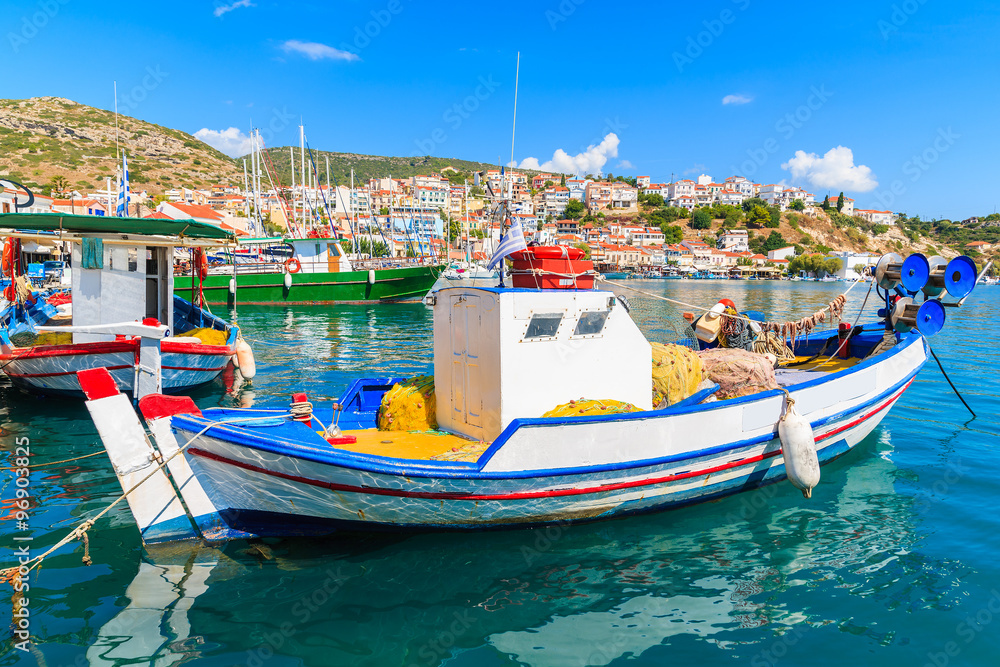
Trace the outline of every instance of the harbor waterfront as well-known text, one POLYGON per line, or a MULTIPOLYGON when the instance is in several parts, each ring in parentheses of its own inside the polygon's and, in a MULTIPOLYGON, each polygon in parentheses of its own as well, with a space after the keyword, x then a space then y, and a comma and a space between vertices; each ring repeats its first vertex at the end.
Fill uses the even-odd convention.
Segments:
MULTIPOLYGON (((591 524, 474 534, 346 535, 320 540, 236 541, 218 549, 177 544, 144 550, 130 513, 123 503, 90 531, 90 568, 81 564, 83 545, 63 547, 29 578, 30 630, 40 654, 23 653, 8 638, 0 664, 147 664, 264 665, 533 665, 680 664, 733 661, 743 664, 990 664, 1000 648, 1000 567, 993 556, 1000 546, 994 483, 1000 460, 994 449, 1000 404, 999 353, 988 344, 1000 334, 996 287, 980 287, 962 309, 961 323, 930 343, 979 418, 972 420, 933 364, 929 364, 883 422, 855 451, 829 465, 809 501, 787 482, 678 511, 591 524)), ((358 373, 402 377, 431 372, 431 313, 424 305, 243 306, 229 315, 255 349, 258 377, 227 395, 218 381, 191 394, 199 407, 285 405, 301 390, 317 405, 332 402, 358 373)), ((29 531, 17 527, 11 508, 3 526, 6 542, 39 553, 118 497, 121 491, 84 406, 74 402, 34 402, 2 380, 4 465, 15 470, 16 446, 28 437, 31 454, 29 531), (43 464, 97 452, 101 455, 52 466, 43 464), (29 543, 11 540, 30 533, 29 543)), ((796 317, 822 306, 846 288, 844 283, 631 280, 628 287, 704 306, 726 296, 744 310, 760 310, 776 318, 796 317)), ((649 340, 669 341, 660 301, 617 287, 631 301, 633 317, 649 340)), ((863 285, 850 292, 844 318, 852 322, 865 295, 863 285)), ((14 476, 10 475, 2 497, 13 508, 14 476)))

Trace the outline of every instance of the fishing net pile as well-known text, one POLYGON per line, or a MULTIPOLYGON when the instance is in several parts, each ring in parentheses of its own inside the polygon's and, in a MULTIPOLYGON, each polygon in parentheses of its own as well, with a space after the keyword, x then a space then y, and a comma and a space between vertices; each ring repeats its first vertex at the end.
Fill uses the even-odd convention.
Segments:
POLYGON ((638 407, 629 403, 615 400, 596 400, 582 398, 578 400, 572 400, 568 403, 560 405, 542 415, 544 417, 576 417, 615 414, 622 414, 641 411, 638 407))
POLYGON ((379 431, 426 431, 436 429, 438 425, 436 418, 436 402, 433 376, 418 376, 393 386, 383 397, 377 416, 377 425, 379 431))
POLYGON ((743 396, 778 388, 772 363, 765 356, 741 349, 715 348, 701 351, 699 355, 703 364, 703 372, 706 377, 721 387, 715 395, 721 400, 743 396))
POLYGON ((653 390, 652 404, 656 408, 666 407, 674 404, 694 393, 703 379, 703 365, 700 357, 696 352, 682 345, 671 344, 651 343, 652 351, 652 368, 653 390))
POLYGON ((227 340, 226 333, 217 329, 207 328, 197 328, 184 333, 177 334, 177 338, 190 337, 198 338, 202 344, 209 345, 227 345, 227 340))

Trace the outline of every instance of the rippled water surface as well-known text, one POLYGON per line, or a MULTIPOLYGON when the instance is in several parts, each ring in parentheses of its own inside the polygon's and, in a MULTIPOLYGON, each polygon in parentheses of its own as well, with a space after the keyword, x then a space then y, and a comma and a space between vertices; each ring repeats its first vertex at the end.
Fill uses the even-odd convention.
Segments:
MULTIPOLYGON (((64 547, 31 576, 29 598, 34 651, 15 651, 9 630, 4 632, 0 665, 99 665, 619 665, 996 665, 1000 654, 1000 496, 998 331, 1000 287, 980 287, 931 344, 980 418, 972 421, 931 362, 880 426, 853 452, 827 467, 810 501, 786 483, 679 511, 571 527, 473 534, 383 535, 230 544, 221 549, 173 547, 146 552, 125 505, 113 511, 90 532, 91 567, 81 565, 82 544, 64 547)), ((259 371, 252 384, 227 395, 219 382, 196 392, 199 406, 285 404, 293 391, 307 391, 313 401, 334 400, 354 377, 410 374, 431 371, 431 313, 421 304, 387 306, 241 308, 237 318, 254 347, 259 371)), ((31 399, 4 382, 0 387, 2 494, 3 566, 14 561, 13 485, 10 470, 15 437, 30 437, 33 464, 81 456, 101 446, 81 403, 31 399)), ((121 494, 108 460, 101 456, 37 469, 31 476, 31 550, 39 553, 121 494)), ((845 284, 663 281, 634 282, 629 287, 699 305, 729 296, 741 307, 791 318, 809 314, 843 291, 845 284)), ((667 340, 663 302, 621 289, 633 302, 633 314, 651 339, 667 340)), ((851 291, 847 315, 853 319, 868 287, 862 284, 851 291)), ((4 620, 10 620, 9 585, 0 584, 4 620)))

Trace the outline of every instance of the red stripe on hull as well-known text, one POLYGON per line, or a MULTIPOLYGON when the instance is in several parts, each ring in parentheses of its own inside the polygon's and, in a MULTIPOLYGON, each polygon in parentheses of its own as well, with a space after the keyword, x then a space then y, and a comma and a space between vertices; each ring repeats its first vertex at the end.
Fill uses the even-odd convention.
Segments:
MULTIPOLYGON (((334 491, 373 495, 427 499, 480 501, 491 500, 522 500, 583 495, 648 486, 708 475, 759 462, 781 454, 778 450, 696 471, 690 471, 653 478, 608 484, 585 488, 571 488, 503 494, 475 494, 409 491, 398 489, 353 486, 322 481, 265 469, 255 465, 230 459, 201 449, 190 448, 191 454, 237 467, 242 469, 334 491)), ((893 404, 908 387, 909 383, 879 407, 853 421, 816 438, 818 442, 859 424, 893 404)))

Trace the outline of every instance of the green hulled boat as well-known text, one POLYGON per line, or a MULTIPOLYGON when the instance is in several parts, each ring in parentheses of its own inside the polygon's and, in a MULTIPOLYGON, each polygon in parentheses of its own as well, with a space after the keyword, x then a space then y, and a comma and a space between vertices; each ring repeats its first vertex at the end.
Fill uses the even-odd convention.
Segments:
MULTIPOLYGON (((339 304, 406 301, 420 299, 429 291, 445 267, 430 258, 391 258, 352 259, 344 252, 337 239, 323 238, 301 239, 257 239, 240 242, 240 250, 223 253, 225 263, 212 265, 200 285, 207 303, 224 305, 283 304, 339 304)), ((174 279, 174 290, 182 296, 197 291, 199 282, 189 267, 183 267, 174 279)))

